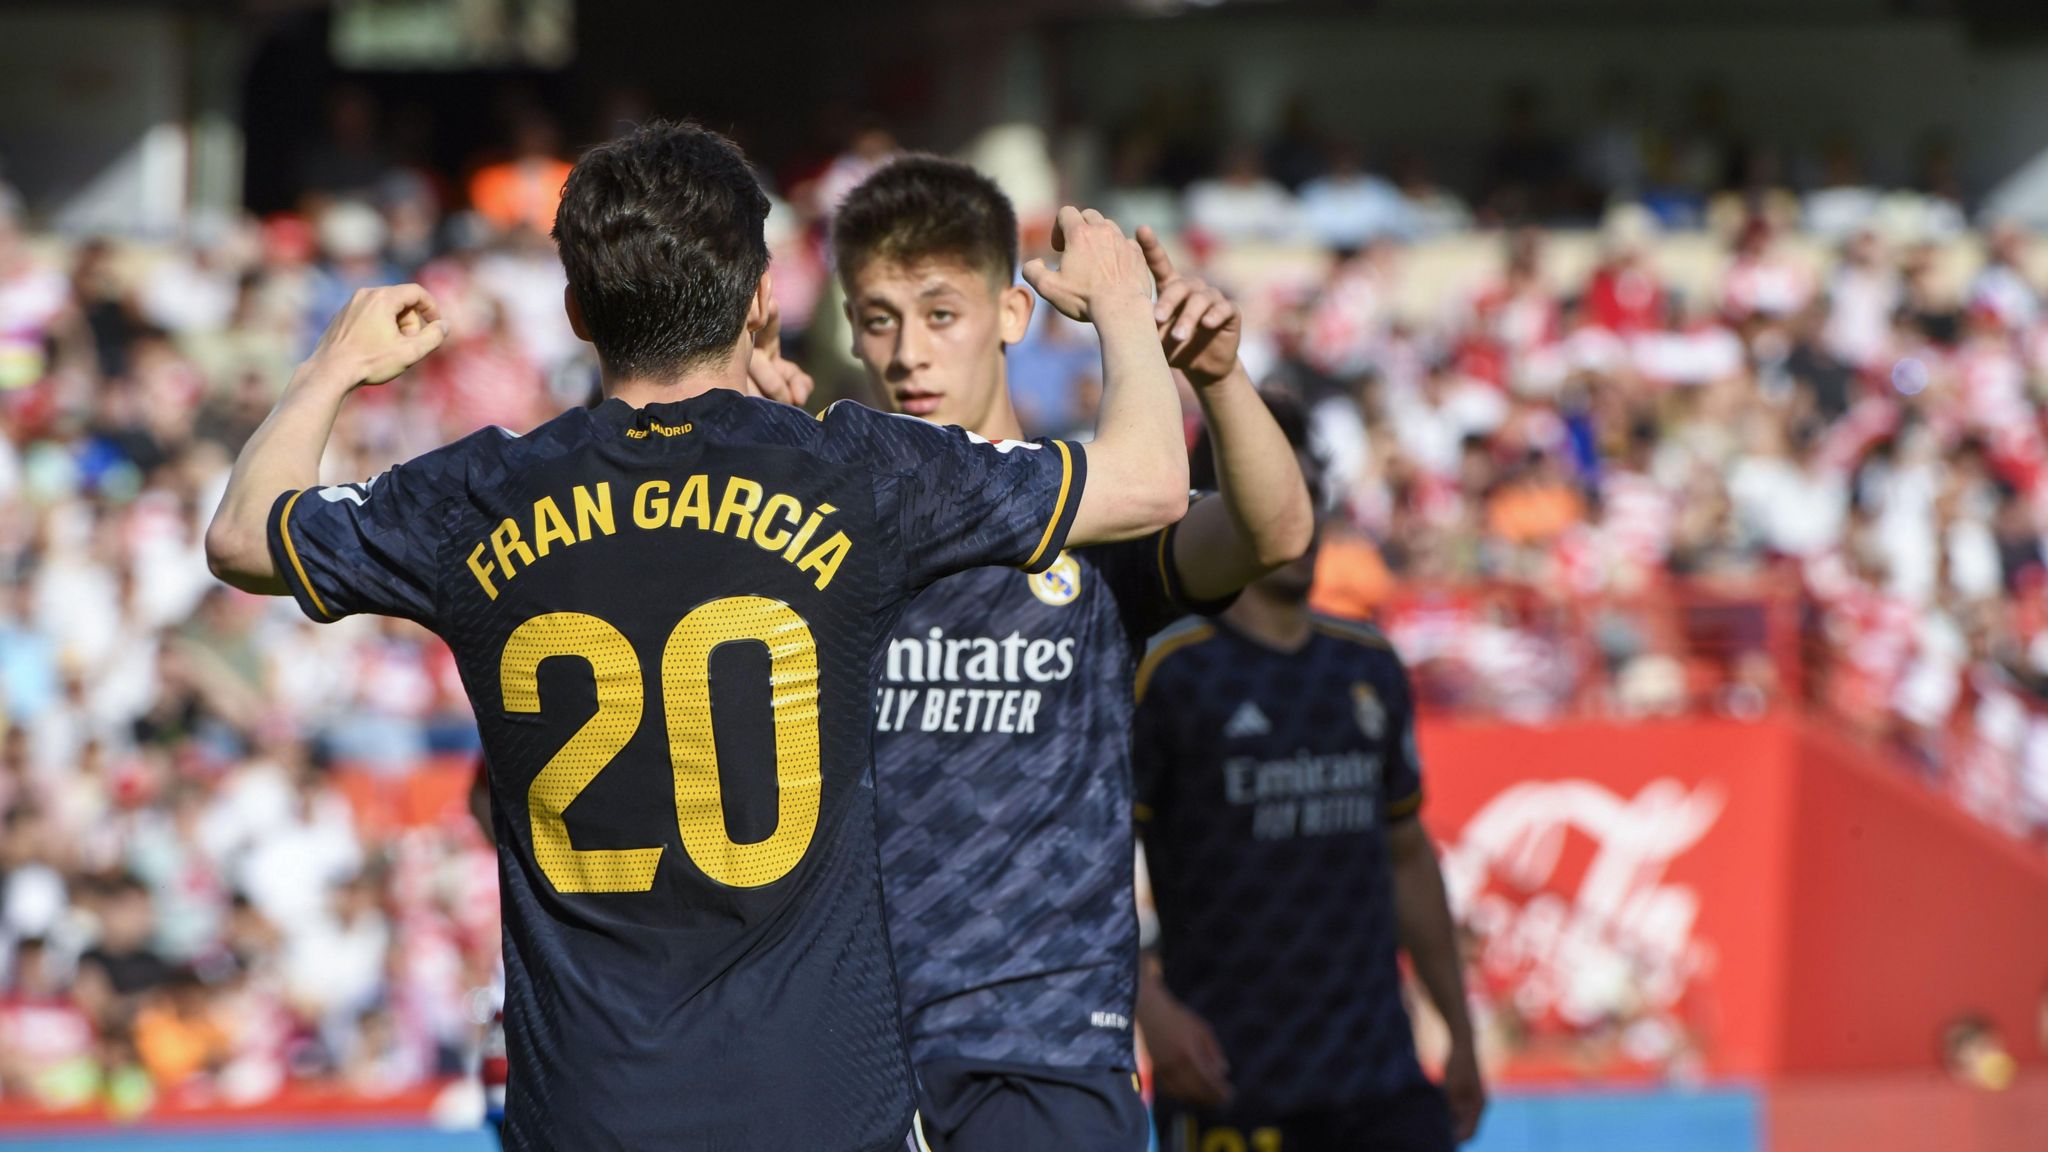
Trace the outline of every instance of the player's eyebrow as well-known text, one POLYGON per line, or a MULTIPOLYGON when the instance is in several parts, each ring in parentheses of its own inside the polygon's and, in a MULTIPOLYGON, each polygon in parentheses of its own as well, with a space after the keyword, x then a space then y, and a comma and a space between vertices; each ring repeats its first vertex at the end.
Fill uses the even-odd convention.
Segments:
POLYGON ((955 296, 962 295, 955 286, 945 281, 934 281, 919 291, 919 299, 928 300, 936 297, 950 295, 955 296))

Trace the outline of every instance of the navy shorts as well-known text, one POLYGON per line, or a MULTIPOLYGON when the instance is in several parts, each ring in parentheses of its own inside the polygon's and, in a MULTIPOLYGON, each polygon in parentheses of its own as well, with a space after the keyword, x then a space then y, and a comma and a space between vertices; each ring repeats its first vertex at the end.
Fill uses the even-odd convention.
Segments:
POLYGON ((918 1138, 933 1152, 1146 1152, 1150 1136, 1150 1121, 1134 1072, 1128 1069, 1047 1067, 962 1061, 930 1064, 919 1068, 918 1138))
POLYGON ((1217 1112, 1190 1110, 1162 1100, 1158 1113, 1161 1152, 1451 1152, 1456 1146, 1448 1104, 1439 1088, 1425 1080, 1396 1095, 1337 1110, 1275 1114, 1239 1105, 1217 1112))

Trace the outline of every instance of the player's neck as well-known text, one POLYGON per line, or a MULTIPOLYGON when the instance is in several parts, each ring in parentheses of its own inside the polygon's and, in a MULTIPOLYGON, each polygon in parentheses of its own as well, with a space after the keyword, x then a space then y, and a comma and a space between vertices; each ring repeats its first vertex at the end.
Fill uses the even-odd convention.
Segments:
POLYGON ((747 360, 736 358, 729 363, 717 368, 698 369, 673 377, 614 377, 608 374, 600 382, 605 397, 619 399, 636 408, 655 403, 668 403, 686 400, 719 388, 745 392, 747 360))
POLYGON ((1263 592, 1255 584, 1244 589, 1237 600, 1224 614, 1226 620, 1234 628, 1259 644, 1283 652, 1296 651, 1307 643, 1312 634, 1312 617, 1307 601, 1279 598, 1263 592))
POLYGON ((1006 362, 997 364, 997 377, 986 411, 968 430, 988 440, 1023 440, 1024 436, 1020 420, 1016 413, 1007 385, 1006 362))

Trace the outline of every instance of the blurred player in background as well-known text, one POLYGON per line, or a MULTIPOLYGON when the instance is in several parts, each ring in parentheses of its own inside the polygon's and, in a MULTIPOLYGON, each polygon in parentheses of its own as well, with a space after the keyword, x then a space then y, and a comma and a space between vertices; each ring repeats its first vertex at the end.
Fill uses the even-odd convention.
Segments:
MULTIPOLYGON (((1128 748, 1132 677, 1147 636, 1183 614, 1218 607, 1247 582, 1307 547, 1313 511, 1292 454, 1238 361, 1239 313, 1200 281, 1178 277, 1154 236, 1138 233, 1159 290, 1150 337, 1191 384, 1215 433, 1221 497, 1199 500, 1178 525, 1132 543, 1060 552, 1042 575, 988 568, 948 578, 918 597, 892 634, 875 703, 886 907, 920 1087, 921 1134, 939 1152, 1142 1149, 1150 1124, 1136 1087, 1131 1019, 1138 943, 1132 891, 1128 748)), ((890 164, 849 194, 834 224, 835 257, 847 295, 855 349, 876 388, 903 412, 998 440, 1022 435, 1005 381, 1005 349, 1025 335, 1033 300, 1015 281, 1018 227, 1009 201, 993 183, 963 164, 917 156, 890 164)))
MULTIPOLYGON (((1314 550, 1252 585, 1216 622, 1188 622, 1160 637, 1140 670, 1134 738, 1139 823, 1160 921, 1158 957, 1147 957, 1138 1014, 1154 1064, 1162 1149, 1171 1152, 1444 1152, 1473 1135, 1485 1103, 1451 918, 1433 845, 1418 816, 1423 797, 1408 678, 1397 654, 1376 629, 1313 616, 1306 604, 1317 556, 1314 550), (1421 1071, 1404 1002, 1396 949, 1406 949, 1453 1041, 1441 1091, 1421 1071)), ((1274 401, 1294 445, 1307 442, 1300 413, 1274 401)))
POLYGON ((607 398, 517 438, 491 427, 361 484, 319 486, 316 469, 340 404, 358 386, 388 382, 438 346, 447 332, 431 296, 414 284, 357 293, 238 459, 205 543, 215 573, 248 591, 291 595, 316 622, 362 612, 409 617, 443 637, 461 667, 489 761, 503 909, 509 1073, 504 1140, 509 1149, 898 1149, 910 1127, 911 1085, 882 918, 871 785, 870 677, 891 623, 917 590, 952 572, 994 563, 1042 569, 1066 542, 1098 543, 1155 533, 1185 511, 1186 471, 1172 382, 1151 325, 1150 280, 1142 252, 1096 213, 1061 212, 1062 267, 1026 270, 1048 300, 1103 330, 1108 397, 1094 443, 996 444, 845 404, 815 420, 795 407, 741 394, 753 385, 799 401, 808 384, 793 367, 756 356, 772 321, 763 223, 769 204, 737 147, 692 125, 653 124, 587 152, 570 175, 555 224, 575 329, 597 347, 607 398))

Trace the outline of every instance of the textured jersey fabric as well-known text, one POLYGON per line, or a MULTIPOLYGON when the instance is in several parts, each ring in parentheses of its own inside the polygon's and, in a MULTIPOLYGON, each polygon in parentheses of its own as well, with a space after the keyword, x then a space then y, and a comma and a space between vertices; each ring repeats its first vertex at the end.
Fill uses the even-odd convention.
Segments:
POLYGON ((920 594, 897 624, 878 671, 875 716, 887 909, 913 1055, 916 1063, 971 1060, 1009 1065, 1130 1068, 1137 929, 1132 893, 1129 744, 1133 677, 1147 637, 1188 611, 1171 559, 1173 528, 1138 540, 1068 551, 1043 575, 987 568, 948 577, 920 594))
POLYGON ((503 903, 508 1074, 505 1140, 510 1149, 897 1149, 909 1125, 911 1090, 880 903, 869 725, 870 676, 889 626, 918 589, 956 570, 995 563, 1044 568, 1058 554, 1085 480, 1082 450, 1068 443, 1000 444, 842 403, 821 418, 721 389, 676 403, 572 410, 521 438, 490 428, 363 483, 285 493, 271 512, 270 551, 301 607, 317 621, 363 611, 409 617, 436 631, 454 651, 478 720, 489 768, 503 903))
POLYGON ((1305 647, 1292 654, 1271 649, 1219 621, 1182 627, 1161 637, 1141 668, 1134 740, 1139 822, 1160 921, 1159 951, 1168 988, 1213 1027, 1229 1063, 1235 1106, 1274 1115, 1343 1107, 1404 1092, 1422 1077, 1401 992, 1396 913, 1384 826, 1417 813, 1422 797, 1408 681, 1399 658, 1379 634, 1366 626, 1318 618, 1305 647))

